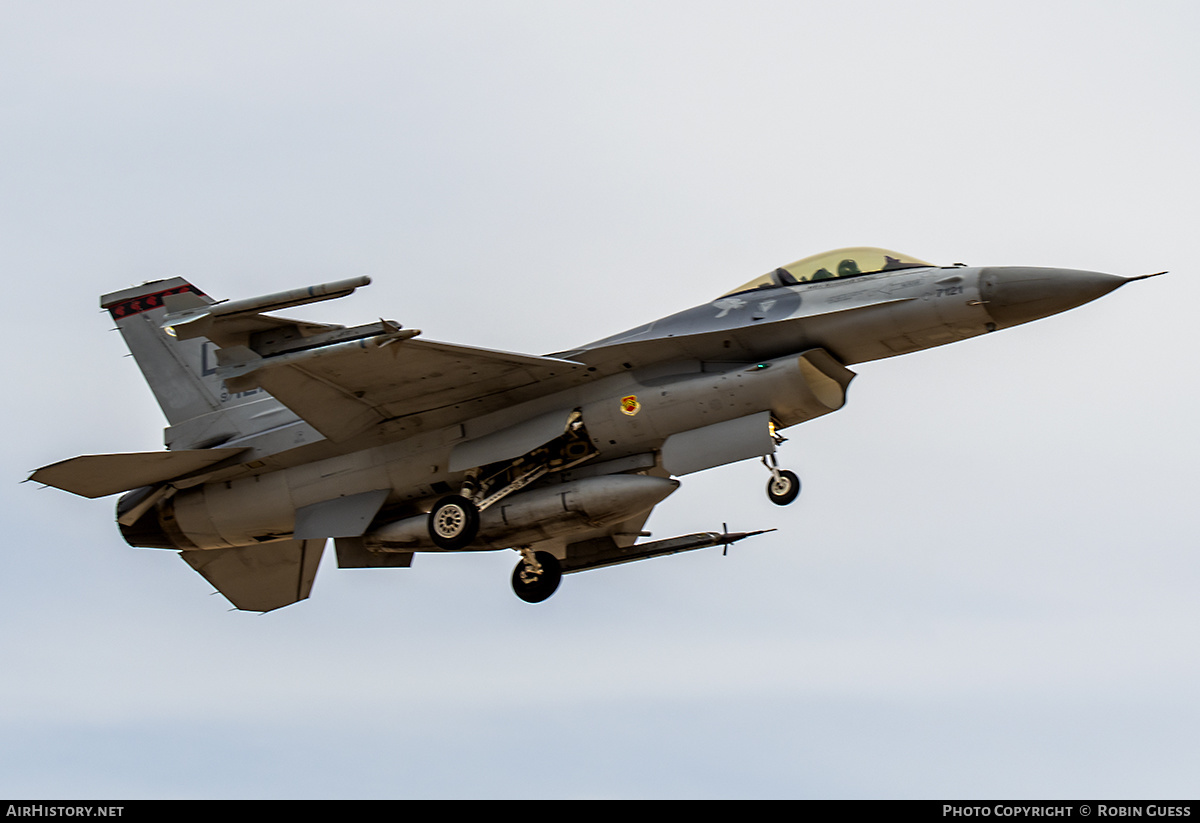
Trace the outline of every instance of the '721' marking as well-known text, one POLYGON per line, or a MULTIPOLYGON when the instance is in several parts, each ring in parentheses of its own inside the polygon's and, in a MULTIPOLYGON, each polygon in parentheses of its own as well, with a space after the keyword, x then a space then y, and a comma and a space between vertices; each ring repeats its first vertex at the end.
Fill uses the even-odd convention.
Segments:
POLYGON ((936 293, 936 297, 941 297, 962 294, 964 290, 964 288, 961 284, 956 286, 951 286, 937 289, 936 293))

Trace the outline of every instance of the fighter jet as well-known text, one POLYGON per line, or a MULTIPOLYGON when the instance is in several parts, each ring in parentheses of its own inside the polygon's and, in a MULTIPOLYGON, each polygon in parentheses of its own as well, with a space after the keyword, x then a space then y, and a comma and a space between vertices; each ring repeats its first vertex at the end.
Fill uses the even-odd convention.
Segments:
POLYGON ((994 332, 1076 307, 1141 278, 1056 268, 938 266, 888 250, 859 246, 816 255, 776 269, 698 306, 574 349, 536 356, 431 341, 391 320, 347 327, 286 319, 267 312, 343 297, 371 282, 363 277, 241 300, 216 301, 180 277, 101 296, 168 420, 164 451, 80 456, 35 470, 30 479, 93 499, 123 492, 115 508, 120 532, 131 546, 174 550, 238 609, 267 612, 309 597, 324 546, 333 538, 339 568, 407 568, 417 553, 514 550, 520 554, 511 583, 521 600, 540 603, 556 591, 563 575, 738 541, 762 532, 701 532, 647 542, 644 527, 653 507, 679 488, 679 477, 737 461, 762 460, 769 500, 781 506, 796 500, 801 481, 776 461, 783 430, 842 408, 857 365, 994 332))

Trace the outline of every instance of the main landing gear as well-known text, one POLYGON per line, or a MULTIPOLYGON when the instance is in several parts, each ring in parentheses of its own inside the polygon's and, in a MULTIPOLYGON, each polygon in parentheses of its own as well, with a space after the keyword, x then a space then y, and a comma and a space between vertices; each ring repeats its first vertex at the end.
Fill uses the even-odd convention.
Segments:
POLYGON ((582 422, 582 415, 577 409, 569 416, 563 435, 515 459, 473 468, 464 475, 459 494, 445 496, 436 502, 428 516, 428 532, 433 544, 444 550, 461 550, 472 544, 478 536, 482 512, 498 501, 525 488, 547 474, 568 469, 596 456, 597 452, 591 444, 582 422))
POLYGON ((763 457, 762 462, 772 472, 766 488, 768 497, 772 503, 782 506, 792 503, 797 497, 801 490, 801 483, 797 475, 792 470, 779 470, 774 454, 763 457))
POLYGON ((555 556, 547 552, 533 552, 528 546, 517 549, 523 557, 515 567, 512 577, 512 585, 515 593, 522 600, 529 603, 537 603, 548 599, 556 590, 562 578, 561 564, 555 556))

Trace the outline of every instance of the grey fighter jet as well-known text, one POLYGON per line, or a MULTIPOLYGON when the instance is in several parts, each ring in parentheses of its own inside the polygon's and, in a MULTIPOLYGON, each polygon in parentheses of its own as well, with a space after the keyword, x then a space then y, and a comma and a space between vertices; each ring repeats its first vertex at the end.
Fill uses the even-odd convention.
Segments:
POLYGON ((91 498, 121 493, 115 514, 129 545, 174 550, 239 609, 269 611, 308 597, 326 541, 333 538, 340 568, 409 568, 416 553, 515 549, 520 555, 511 583, 520 599, 538 603, 553 594, 565 574, 738 541, 761 532, 703 532, 649 541, 643 528, 654 506, 679 488, 678 477, 735 461, 762 459, 770 501, 788 505, 801 490, 798 477, 775 462, 782 430, 841 408, 854 375, 848 366, 963 340, 1071 309, 1139 278, 1055 268, 939 267, 896 252, 862 246, 821 254, 781 267, 702 305, 569 351, 532 356, 431 341, 386 319, 350 328, 285 319, 265 312, 346 296, 370 281, 365 277, 235 301, 215 301, 184 279, 157 281, 101 297, 168 419, 164 452, 83 455, 39 469, 30 479, 91 498))

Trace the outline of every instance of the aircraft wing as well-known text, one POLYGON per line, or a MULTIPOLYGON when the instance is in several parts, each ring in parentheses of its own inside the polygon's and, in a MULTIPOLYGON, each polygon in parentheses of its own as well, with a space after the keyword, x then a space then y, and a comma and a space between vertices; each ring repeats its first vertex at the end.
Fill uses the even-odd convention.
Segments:
POLYGON ((421 420, 407 420, 411 430, 447 425, 591 379, 596 371, 588 365, 560 358, 528 355, 415 339, 421 333, 386 320, 350 328, 291 320, 262 313, 346 296, 371 281, 365 276, 240 300, 219 302, 192 291, 168 294, 161 299, 167 311, 160 324, 166 333, 182 341, 202 336, 217 345, 218 375, 232 393, 262 388, 332 441, 342 441, 393 420, 392 434, 405 434, 405 419, 420 414, 421 420))
POLYGON ((381 423, 422 415, 421 426, 440 425, 470 416, 475 416, 586 380, 589 375, 585 364, 552 357, 533 356, 411 338, 417 332, 403 331, 384 320, 378 334, 365 338, 265 357, 244 346, 219 350, 220 375, 233 392, 260 386, 332 441, 344 440, 381 423))

